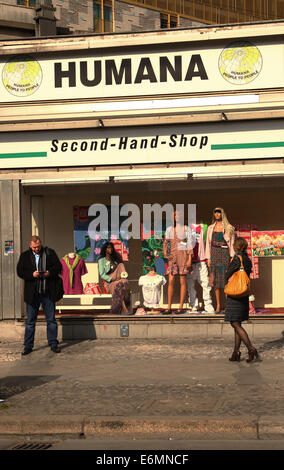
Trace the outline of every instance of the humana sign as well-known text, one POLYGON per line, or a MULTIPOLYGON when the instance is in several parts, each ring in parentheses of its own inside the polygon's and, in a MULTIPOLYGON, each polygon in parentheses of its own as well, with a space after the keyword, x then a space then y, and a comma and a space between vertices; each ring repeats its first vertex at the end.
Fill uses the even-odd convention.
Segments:
POLYGON ((98 86, 104 79, 105 85, 135 84, 139 84, 145 81, 152 83, 163 82, 167 82, 170 76, 175 82, 190 81, 194 78, 198 78, 201 80, 208 80, 208 76, 200 54, 192 54, 190 58, 180 55, 175 55, 172 62, 165 56, 160 56, 158 61, 153 62, 150 57, 143 57, 138 61, 131 58, 125 58, 120 61, 112 59, 102 60, 67 61, 67 66, 61 62, 55 62, 54 66, 55 88, 60 88, 67 85, 70 87, 76 87, 79 80, 83 86, 90 87, 98 86))

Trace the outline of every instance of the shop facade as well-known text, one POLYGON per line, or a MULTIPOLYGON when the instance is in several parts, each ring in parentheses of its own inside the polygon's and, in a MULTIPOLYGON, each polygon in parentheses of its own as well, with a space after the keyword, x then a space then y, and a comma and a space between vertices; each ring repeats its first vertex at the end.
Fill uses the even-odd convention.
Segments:
MULTIPOLYGON (((284 298, 281 283, 284 273, 282 246, 284 223, 280 205, 284 198, 284 92, 284 62, 283 23, 265 23, 175 31, 51 38, 1 42, 1 112, 0 123, 2 304, 0 318, 6 320, 23 318, 25 312, 21 294, 21 283, 15 273, 18 255, 27 248, 31 234, 38 234, 45 245, 54 248, 60 257, 75 250, 85 257, 88 273, 83 280, 84 285, 99 283, 97 264, 99 245, 92 236, 91 223, 95 215, 90 209, 95 203, 111 209, 112 200, 125 219, 135 209, 141 213, 136 235, 127 241, 125 259, 131 290, 138 301, 140 292, 138 280, 146 268, 142 249, 141 232, 144 205, 196 205, 196 219, 198 223, 210 224, 214 207, 223 206, 231 224, 251 237, 258 273, 252 281, 256 309, 276 314, 284 307, 284 298), (275 250, 266 253, 263 246, 257 253, 257 236, 260 231, 264 237, 274 234, 275 250)), ((108 308, 90 300, 90 293, 79 298, 67 298, 66 311, 96 313, 108 308)), ((156 257, 155 248, 149 246, 150 256, 156 257)), ((166 306, 166 288, 161 305, 166 306)))

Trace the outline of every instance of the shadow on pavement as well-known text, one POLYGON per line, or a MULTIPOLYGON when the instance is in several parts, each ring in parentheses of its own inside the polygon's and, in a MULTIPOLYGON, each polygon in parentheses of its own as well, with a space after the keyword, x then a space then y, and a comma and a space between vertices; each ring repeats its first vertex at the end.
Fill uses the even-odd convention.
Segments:
POLYGON ((61 376, 41 375, 43 376, 8 376, 0 379, 0 395, 1 399, 6 399, 10 397, 26 391, 35 387, 37 387, 57 379, 61 376))
MULTIPOLYGON (((89 342, 91 341, 92 342, 96 340, 84 339, 80 339, 78 340, 65 340, 59 341, 59 347, 60 347, 62 351, 70 347, 75 346, 78 344, 89 342)), ((50 350, 50 346, 47 345, 49 344, 45 344, 45 345, 34 347, 33 351, 35 352, 47 349, 50 350)))
POLYGON ((62 340, 59 345, 62 351, 68 348, 75 346, 79 344, 86 343, 91 343, 92 346, 94 342, 95 344, 96 339, 82 339, 80 340, 62 340))
POLYGON ((277 339, 279 340, 270 341, 266 343, 265 343, 259 348, 258 348, 260 352, 263 351, 273 349, 279 349, 284 347, 284 331, 282 331, 282 338, 277 339))
POLYGON ((238 362, 238 368, 232 375, 235 379, 236 380, 236 384, 241 386, 246 385, 264 384, 264 380, 261 374, 257 369, 256 367, 246 367, 242 364, 238 362))

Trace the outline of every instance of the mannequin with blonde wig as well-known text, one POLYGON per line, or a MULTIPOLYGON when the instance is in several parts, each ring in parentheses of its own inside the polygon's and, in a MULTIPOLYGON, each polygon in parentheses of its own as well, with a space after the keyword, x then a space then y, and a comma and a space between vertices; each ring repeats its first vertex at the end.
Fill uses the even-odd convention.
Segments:
POLYGON ((225 212, 223 208, 219 207, 216 207, 213 211, 212 220, 211 224, 215 224, 216 222, 215 212, 216 210, 220 210, 221 212, 224 231, 228 236, 230 236, 234 234, 234 228, 229 222, 225 212))
POLYGON ((225 274, 228 268, 230 261, 234 255, 234 250, 233 246, 235 237, 234 232, 234 227, 230 224, 223 208, 219 207, 215 207, 213 211, 213 216, 211 225, 208 227, 205 253, 210 273, 210 285, 215 289, 216 303, 216 313, 220 313, 221 309, 221 290, 223 290, 225 286, 225 274))

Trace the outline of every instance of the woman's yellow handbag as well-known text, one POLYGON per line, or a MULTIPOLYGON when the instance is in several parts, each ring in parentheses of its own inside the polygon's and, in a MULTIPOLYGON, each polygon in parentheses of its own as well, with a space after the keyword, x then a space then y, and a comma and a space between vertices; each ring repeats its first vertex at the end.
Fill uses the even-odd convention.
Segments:
POLYGON ((224 291, 228 296, 239 298, 237 297, 242 297, 250 295, 250 279, 246 273, 244 269, 242 258, 239 254, 238 257, 239 257, 241 264, 239 270, 233 273, 225 287, 224 291))

